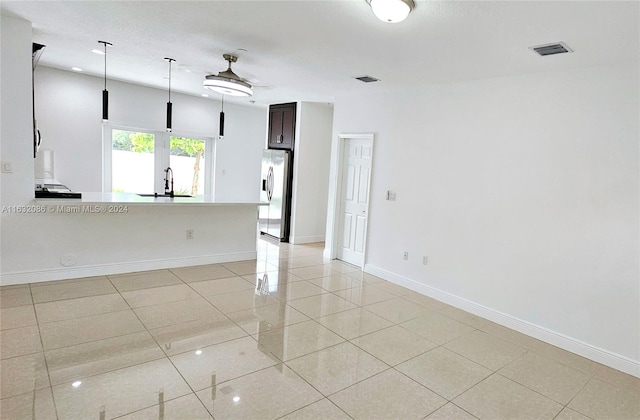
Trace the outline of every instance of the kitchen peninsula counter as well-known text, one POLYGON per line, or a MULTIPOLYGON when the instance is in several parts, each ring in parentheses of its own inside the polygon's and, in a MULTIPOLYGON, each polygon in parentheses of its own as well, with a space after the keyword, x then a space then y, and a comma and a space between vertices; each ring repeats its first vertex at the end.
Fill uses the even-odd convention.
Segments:
POLYGON ((82 193, 82 198, 41 198, 29 200, 26 205, 8 206, 3 211, 3 232, 18 238, 20 230, 27 226, 35 233, 31 239, 26 239, 18 246, 7 246, 3 260, 4 271, 0 277, 0 283, 4 285, 101 276, 180 267, 197 266, 236 261, 255 260, 259 202, 218 202, 207 196, 185 197, 143 197, 130 193, 82 193), (38 258, 24 259, 25 252, 38 258))
POLYGON ((83 192, 82 197, 78 199, 72 198, 36 198, 31 203, 35 205, 104 205, 112 204, 131 205, 148 205, 159 206, 168 205, 172 206, 177 205, 200 206, 255 206, 268 205, 268 203, 258 202, 216 202, 212 196, 204 195, 200 195, 189 197, 142 196, 132 193, 111 193, 89 192, 83 192))

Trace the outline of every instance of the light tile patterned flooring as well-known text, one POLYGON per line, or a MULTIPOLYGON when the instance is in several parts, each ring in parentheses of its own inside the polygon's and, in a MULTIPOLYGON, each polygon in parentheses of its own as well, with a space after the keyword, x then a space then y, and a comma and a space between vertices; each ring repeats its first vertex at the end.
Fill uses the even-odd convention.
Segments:
POLYGON ((258 240, 258 260, 16 286, 1 287, 0 402, 1 419, 208 419, 395 419, 636 419, 640 418, 640 380, 359 271, 345 263, 323 260, 321 244, 291 246, 258 240))

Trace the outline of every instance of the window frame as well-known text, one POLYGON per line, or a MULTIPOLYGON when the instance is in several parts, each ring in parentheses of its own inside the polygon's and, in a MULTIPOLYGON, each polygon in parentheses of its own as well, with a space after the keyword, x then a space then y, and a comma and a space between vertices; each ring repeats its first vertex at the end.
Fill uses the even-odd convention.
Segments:
POLYGON ((103 193, 112 193, 112 161, 113 139, 113 131, 118 130, 154 134, 154 191, 141 191, 138 193, 151 193, 155 192, 159 194, 164 194, 164 171, 170 164, 170 141, 171 137, 182 137, 201 140, 205 142, 205 152, 203 156, 205 160, 204 174, 204 191, 197 195, 214 196, 215 182, 214 183, 216 148, 217 143, 216 138, 199 134, 190 133, 183 131, 176 131, 168 132, 164 130, 154 130, 115 124, 103 123, 103 144, 102 187, 103 193))

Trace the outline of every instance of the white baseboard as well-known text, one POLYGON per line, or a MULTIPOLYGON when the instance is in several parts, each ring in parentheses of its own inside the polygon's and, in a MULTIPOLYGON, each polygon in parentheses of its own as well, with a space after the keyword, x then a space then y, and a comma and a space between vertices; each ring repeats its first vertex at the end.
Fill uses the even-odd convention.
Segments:
POLYGON ((254 251, 245 252, 167 259, 138 261, 75 267, 66 267, 58 269, 51 269, 10 273, 3 273, 0 277, 0 285, 11 285, 87 277, 106 275, 111 275, 143 271, 201 265, 248 260, 256 259, 258 254, 254 251))
POLYGON ((290 237, 290 240, 289 240, 291 244, 305 244, 323 242, 325 241, 325 236, 323 235, 317 235, 315 236, 308 236, 290 237))
POLYGON ((636 361, 575 339, 562 334, 500 312, 469 300, 435 288, 372 265, 366 263, 363 271, 381 278, 471 313, 506 327, 517 331, 584 357, 626 373, 640 378, 640 361, 636 361))

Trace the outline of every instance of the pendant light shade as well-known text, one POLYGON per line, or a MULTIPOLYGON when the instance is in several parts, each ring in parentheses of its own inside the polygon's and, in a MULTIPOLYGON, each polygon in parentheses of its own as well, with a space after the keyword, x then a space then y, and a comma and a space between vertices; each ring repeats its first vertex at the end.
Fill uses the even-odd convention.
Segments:
POLYGON ((167 102, 166 113, 166 128, 167 132, 171 132, 172 130, 172 104, 171 102, 167 102))
POLYGON ((207 75, 202 85, 206 88, 226 95, 237 96, 252 96, 253 94, 252 86, 246 81, 235 74, 231 69, 231 63, 236 62, 238 58, 236 56, 229 54, 224 54, 223 56, 226 61, 228 61, 228 69, 215 75, 207 75))
POLYGON ((222 97, 222 103, 220 115, 219 126, 219 136, 220 138, 224 137, 224 123, 225 119, 224 110, 224 94, 222 97))
POLYGON ((108 42, 104 41, 97 41, 102 44, 103 44, 104 48, 104 89, 102 93, 102 118, 104 122, 108 121, 109 115, 108 117, 109 111, 109 97, 107 87, 107 46, 112 46, 112 44, 108 42))
POLYGON ((109 99, 108 92, 105 88, 102 92, 102 118, 104 122, 108 121, 108 115, 109 99))
POLYGON ((168 100, 166 110, 166 131, 171 133, 172 129, 172 114, 171 91, 171 75, 172 63, 176 60, 171 58, 165 57, 165 58, 169 63, 169 75, 168 100))
POLYGON ((397 23, 406 19, 410 12, 414 9, 415 5, 414 0, 367 0, 371 7, 374 14, 382 21, 390 23, 397 23))

